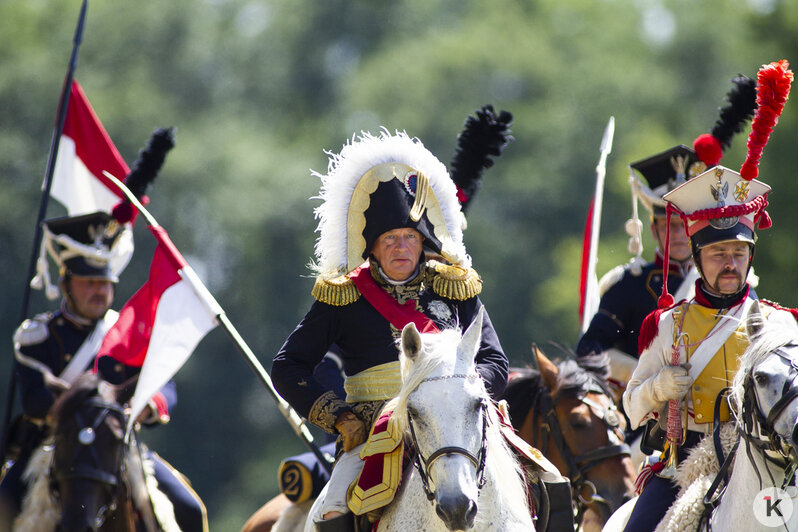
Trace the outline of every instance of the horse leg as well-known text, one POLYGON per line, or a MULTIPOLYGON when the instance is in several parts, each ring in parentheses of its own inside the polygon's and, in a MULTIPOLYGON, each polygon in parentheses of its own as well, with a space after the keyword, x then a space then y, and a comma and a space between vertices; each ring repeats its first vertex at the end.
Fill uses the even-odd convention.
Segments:
POLYGON ((280 494, 266 503, 252 515, 244 525, 240 532, 269 532, 285 509, 293 503, 283 494, 280 494))

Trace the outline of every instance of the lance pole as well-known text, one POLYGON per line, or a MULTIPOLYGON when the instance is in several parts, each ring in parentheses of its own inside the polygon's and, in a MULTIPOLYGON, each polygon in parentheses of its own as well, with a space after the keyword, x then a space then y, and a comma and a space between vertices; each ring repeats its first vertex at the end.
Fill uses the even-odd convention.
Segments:
MULTIPOLYGON (((32 250, 26 277, 20 312, 20 323, 28 317, 31 292, 30 280, 33 278, 40 249, 42 234, 41 224, 46 214, 51 190, 55 164, 68 108, 73 80, 78 61, 78 53, 82 39, 86 16, 88 0, 83 0, 73 40, 73 47, 66 75, 64 79, 57 112, 57 117, 49 153, 40 203, 35 226, 32 250)), ((0 442, 0 458, 5 457, 9 428, 16 390, 16 372, 12 369, 6 396, 6 406, 4 416, 2 438, 0 442)))
POLYGON ((606 160, 612 149, 615 125, 614 116, 611 116, 605 129, 600 148, 600 158, 596 168, 596 180, 592 212, 589 252, 585 296, 581 328, 582 332, 586 331, 594 314, 598 309, 598 287, 596 271, 598 241, 599 241, 604 184, 606 172, 606 160))
MULTIPOLYGON (((187 276, 187 280, 193 284, 197 294, 204 300, 208 308, 212 310, 217 320, 263 384, 278 404, 278 408, 295 432, 316 457, 329 474, 332 469, 333 458, 321 450, 315 442, 307 423, 275 389, 270 377, 254 353, 243 339, 222 308, 189 266, 185 266, 194 274, 187 276)), ((146 210, 138 199, 122 182, 108 172, 104 171, 104 175, 110 179, 125 195, 134 207, 142 214, 149 225, 155 227, 159 227, 158 221, 146 210)))

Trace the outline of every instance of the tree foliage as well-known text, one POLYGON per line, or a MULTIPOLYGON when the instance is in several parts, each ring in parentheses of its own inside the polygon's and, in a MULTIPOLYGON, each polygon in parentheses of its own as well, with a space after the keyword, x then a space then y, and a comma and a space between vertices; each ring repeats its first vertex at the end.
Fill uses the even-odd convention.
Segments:
MULTIPOLYGON (((795 31, 798 7, 780 0, 707 0, 439 1, 182 0, 138 2, 110 0, 91 3, 76 76, 121 153, 131 163, 155 127, 178 126, 177 143, 151 193, 151 210, 208 285, 265 366, 309 306, 312 281, 305 266, 313 255, 317 182, 309 170, 326 170, 325 150, 337 151, 356 132, 400 129, 420 138, 443 162, 450 162, 464 117, 487 102, 514 113, 514 141, 486 175, 484 185, 470 209, 466 243, 485 284, 484 299, 513 364, 531 364, 530 342, 574 345, 578 330, 578 273, 584 217, 593 190, 599 143, 608 117, 616 116, 615 144, 609 160, 598 274, 629 259, 622 223, 631 215, 626 164, 709 131, 734 74, 754 75, 761 63, 798 57, 795 31)), ((253 373, 221 331, 212 332, 177 377, 181 402, 170 425, 146 435, 154 447, 189 477, 208 504, 212 530, 234 530, 276 491, 276 466, 282 458, 304 450, 253 373)), ((5 273, 2 335, 9 339, 19 320, 19 307, 55 113, 80 1, 7 2, 0 18, 0 184, 0 265, 5 273)), ((792 176, 792 143, 798 139, 798 110, 789 102, 763 157, 760 174, 774 189, 769 201, 774 228, 761 232, 756 259, 761 295, 789 305, 798 304, 798 293, 792 281, 798 246, 790 231, 798 214, 789 207, 798 187, 792 176)), ((154 244, 141 226, 136 229, 138 251, 117 290, 118 307, 145 281, 154 244)), ((745 139, 738 137, 723 162, 736 170, 744 159, 745 139)), ((12 356, 9 342, 0 377, 8 379, 12 356)), ((31 308, 40 312, 50 305, 36 294, 31 308)), ((53 203, 48 214, 62 214, 53 203)))

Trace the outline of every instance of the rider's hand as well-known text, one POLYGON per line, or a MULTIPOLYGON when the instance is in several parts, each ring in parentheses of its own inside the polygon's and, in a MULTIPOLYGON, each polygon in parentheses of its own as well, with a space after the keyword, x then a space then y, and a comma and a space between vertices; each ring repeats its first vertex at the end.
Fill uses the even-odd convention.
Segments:
POLYGON ((364 423, 356 416, 351 412, 347 411, 340 414, 334 423, 335 428, 342 437, 343 450, 347 452, 364 442, 366 438, 366 428, 364 423))
POLYGON ((680 366, 665 366, 659 372, 654 379, 653 384, 653 392, 656 400, 662 402, 682 399, 688 392, 692 384, 692 378, 689 376, 687 368, 680 366))

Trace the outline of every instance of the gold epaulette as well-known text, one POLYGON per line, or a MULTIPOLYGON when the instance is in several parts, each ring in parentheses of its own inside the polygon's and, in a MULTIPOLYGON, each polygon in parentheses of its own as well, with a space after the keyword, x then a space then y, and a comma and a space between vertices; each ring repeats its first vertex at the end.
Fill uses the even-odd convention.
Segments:
POLYGON ((344 306, 355 302, 360 296, 360 292, 349 277, 343 275, 335 278, 325 280, 318 277, 312 290, 312 296, 318 301, 335 306, 344 306))
POLYGON ((432 287, 434 292, 439 295, 446 298, 461 301, 473 298, 481 293, 482 285, 482 280, 476 271, 472 268, 466 269, 456 266, 445 264, 434 260, 427 262, 428 270, 428 274, 432 279, 432 287))

